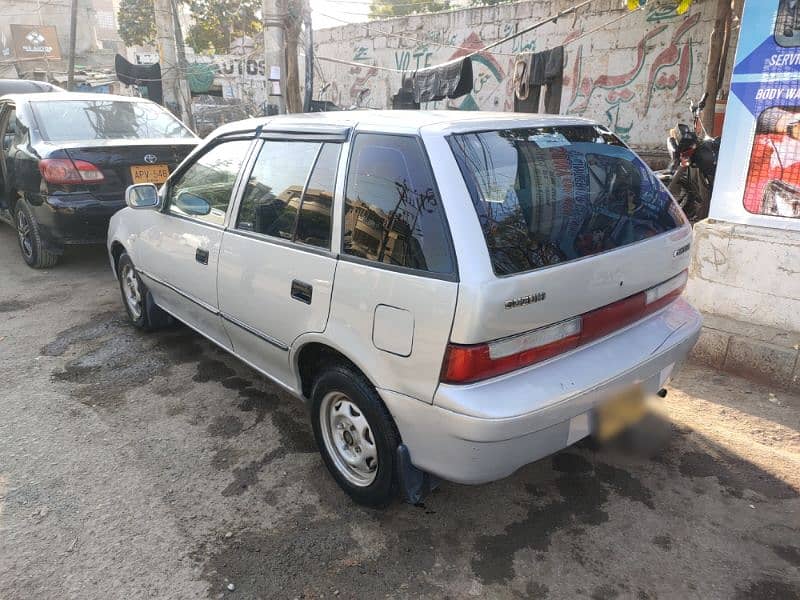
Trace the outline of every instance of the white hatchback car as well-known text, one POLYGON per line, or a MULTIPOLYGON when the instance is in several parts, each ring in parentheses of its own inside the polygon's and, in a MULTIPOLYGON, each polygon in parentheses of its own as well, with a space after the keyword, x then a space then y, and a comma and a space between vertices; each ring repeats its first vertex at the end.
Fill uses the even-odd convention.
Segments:
POLYGON ((126 208, 111 220, 107 244, 127 311, 135 325, 148 330, 176 317, 307 403, 316 440, 326 465, 341 487, 360 504, 385 505, 399 492, 413 502, 426 493, 437 478, 473 484, 495 480, 594 433, 610 435, 635 419, 641 397, 658 392, 695 343, 701 327, 700 315, 680 297, 686 281, 692 230, 677 205, 647 166, 610 131, 588 120, 541 115, 408 111, 367 111, 256 119, 235 123, 217 130, 183 162, 160 191, 150 184, 129 187, 126 208))

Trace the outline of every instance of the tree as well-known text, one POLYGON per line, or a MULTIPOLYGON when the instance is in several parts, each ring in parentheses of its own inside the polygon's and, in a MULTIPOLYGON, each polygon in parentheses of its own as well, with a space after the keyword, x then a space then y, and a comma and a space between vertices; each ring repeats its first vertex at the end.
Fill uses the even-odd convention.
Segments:
MULTIPOLYGON (((197 52, 227 53, 232 40, 238 37, 257 35, 261 30, 261 22, 257 13, 261 7, 261 0, 178 0, 189 5, 193 22, 186 36, 186 42, 197 52)), ((154 42, 156 32, 153 0, 121 0, 118 18, 120 37, 127 46, 150 44, 154 42)))
POLYGON ((261 0, 189 0, 193 23, 189 29, 186 41, 197 52, 206 52, 227 53, 232 40, 244 36, 253 36, 259 33, 262 28, 260 18, 256 15, 261 8, 261 0))
POLYGON ((370 18, 381 18, 405 16, 411 14, 435 12, 450 9, 450 0, 374 0, 370 6, 370 18))
POLYGON ((148 45, 155 41, 156 30, 153 0, 121 0, 117 17, 118 17, 119 34, 126 46, 148 45))

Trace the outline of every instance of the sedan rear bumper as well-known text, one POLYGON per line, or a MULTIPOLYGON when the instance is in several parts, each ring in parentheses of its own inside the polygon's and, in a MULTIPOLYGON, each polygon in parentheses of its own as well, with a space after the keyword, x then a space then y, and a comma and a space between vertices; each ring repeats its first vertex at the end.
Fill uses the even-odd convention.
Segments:
POLYGON ((688 303, 680 298, 661 311, 604 339, 543 363, 506 375, 472 385, 440 385, 432 405, 386 390, 379 390, 394 418, 415 466, 447 480, 472 484, 488 482, 508 476, 524 465, 563 449, 592 433, 595 407, 621 391, 639 384, 647 394, 655 394, 669 379, 674 368, 684 360, 699 336, 702 318, 688 303))
POLYGON ((104 244, 106 241, 109 221, 112 215, 125 206, 124 197, 120 194, 119 199, 108 199, 100 200, 88 193, 76 193, 43 197, 39 203, 30 203, 35 216, 41 228, 44 239, 52 246, 59 248, 64 245, 77 244, 104 244))

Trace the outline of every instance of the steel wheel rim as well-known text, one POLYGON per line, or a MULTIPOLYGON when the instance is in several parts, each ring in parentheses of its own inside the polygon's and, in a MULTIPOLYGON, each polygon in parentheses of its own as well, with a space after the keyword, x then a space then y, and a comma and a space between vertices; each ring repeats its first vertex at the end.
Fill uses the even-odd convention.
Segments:
POLYGON ((378 467, 378 453, 371 427, 363 413, 346 395, 340 392, 329 392, 322 401, 319 413, 320 424, 324 443, 328 454, 339 472, 352 484, 359 487, 366 487, 373 483, 377 475, 378 467))
POLYGON ((31 258, 33 254, 33 242, 31 238, 31 226, 29 221, 24 212, 20 210, 17 215, 17 227, 20 245, 23 253, 27 258, 31 258))
POLYGON ((121 274, 121 281, 124 298, 134 320, 138 320, 142 313, 142 300, 138 277, 136 275, 134 270, 131 266, 127 264, 123 266, 121 274))

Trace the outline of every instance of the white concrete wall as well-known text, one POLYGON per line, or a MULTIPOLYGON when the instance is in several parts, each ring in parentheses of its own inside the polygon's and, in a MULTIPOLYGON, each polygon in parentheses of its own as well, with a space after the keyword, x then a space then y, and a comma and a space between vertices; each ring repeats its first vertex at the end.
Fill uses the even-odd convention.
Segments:
POLYGON ((712 221, 703 221, 695 226, 695 236, 687 297, 699 309, 707 313, 729 318, 754 325, 761 325, 784 331, 800 333, 800 236, 797 232, 712 221))
MULTIPOLYGON (((587 7, 480 55, 475 62, 474 92, 467 97, 430 104, 427 108, 454 108, 509 111, 513 109, 512 73, 515 53, 544 50, 567 43, 561 112, 596 119, 613 129, 638 150, 663 150, 668 128, 689 119, 688 101, 701 96, 707 59, 707 44, 712 29, 716 1, 696 0, 687 14, 677 17, 672 9, 651 8, 628 15, 621 0, 598 0, 587 7), (570 43, 581 35, 621 17, 619 21, 570 43)), ((355 62, 364 66, 348 66, 319 60, 314 90, 331 83, 327 92, 314 98, 331 100, 344 107, 354 104, 361 90, 369 90, 363 106, 386 109, 400 86, 401 75, 372 68, 378 66, 409 70, 439 64, 464 53, 459 47, 477 49, 574 5, 576 0, 537 0, 371 22, 315 31, 316 54, 355 62)))

